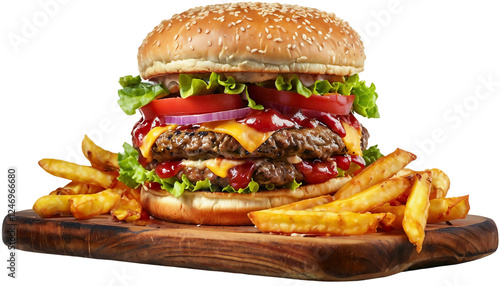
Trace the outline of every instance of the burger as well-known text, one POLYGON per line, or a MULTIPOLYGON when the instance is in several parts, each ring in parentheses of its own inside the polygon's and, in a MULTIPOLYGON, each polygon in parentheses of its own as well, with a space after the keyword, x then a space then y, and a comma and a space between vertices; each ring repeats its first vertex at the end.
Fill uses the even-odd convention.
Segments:
POLYGON ((369 118, 379 117, 375 87, 360 80, 358 75, 363 69, 365 56, 359 35, 344 21, 333 14, 310 8, 292 5, 259 3, 228 3, 194 8, 163 21, 149 33, 138 50, 139 76, 120 77, 119 104, 125 113, 134 114, 139 110, 141 117, 132 130, 132 145, 125 143, 123 152, 119 154, 120 181, 133 188, 141 188, 141 205, 155 218, 173 222, 215 225, 251 225, 247 212, 273 207, 316 196, 333 193, 371 161, 381 155, 375 147, 367 149, 369 133, 358 121, 355 114, 369 118))

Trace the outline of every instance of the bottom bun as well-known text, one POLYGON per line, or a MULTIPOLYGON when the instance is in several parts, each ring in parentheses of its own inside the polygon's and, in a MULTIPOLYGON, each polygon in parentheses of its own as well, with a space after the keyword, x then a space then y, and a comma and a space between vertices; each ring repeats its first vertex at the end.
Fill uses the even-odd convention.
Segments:
POLYGON ((143 186, 141 193, 141 205, 153 216, 159 219, 172 222, 206 225, 253 225, 247 215, 250 212, 275 207, 318 196, 334 193, 350 179, 350 177, 341 177, 332 179, 323 183, 303 186, 294 190, 284 189, 269 191, 265 191, 249 194, 228 193, 201 191, 192 192, 186 191, 178 198, 167 192, 152 190, 143 186))

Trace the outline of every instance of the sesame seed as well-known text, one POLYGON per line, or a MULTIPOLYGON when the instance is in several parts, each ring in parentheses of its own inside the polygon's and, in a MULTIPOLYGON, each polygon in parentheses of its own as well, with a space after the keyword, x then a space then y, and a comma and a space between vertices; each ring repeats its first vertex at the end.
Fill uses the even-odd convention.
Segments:
POLYGON ((207 28, 205 31, 206 34, 209 34, 210 32, 209 28, 208 30, 207 28))
POLYGON ((192 41, 192 37, 188 37, 188 42, 191 42, 192 41))
POLYGON ((277 42, 282 42, 284 41, 280 38, 275 38, 274 41, 277 42))
POLYGON ((191 45, 188 47, 192 50, 194 50, 194 47, 191 45))
POLYGON ((245 27, 240 27, 240 29, 243 33, 244 32, 246 31, 245 27))
POLYGON ((307 60, 308 58, 305 56, 300 56, 302 57, 297 58, 297 62, 303 62, 307 60))
POLYGON ((269 33, 266 37, 267 39, 271 39, 272 37, 271 33, 270 35, 269 33))
POLYGON ((211 47, 212 45, 212 43, 209 39, 208 44, 208 46, 211 47))
POLYGON ((201 33, 202 31, 201 27, 200 29, 199 27, 197 30, 198 33, 201 33))
POLYGON ((179 34, 177 34, 174 36, 174 40, 177 40, 179 36, 179 34))
POLYGON ((235 39, 238 41, 240 38, 239 34, 236 34, 235 39))
POLYGON ((251 48, 248 46, 246 46, 247 51, 251 51, 251 48))
POLYGON ((251 53, 255 53, 259 51, 257 50, 259 49, 255 48, 250 51, 251 53))

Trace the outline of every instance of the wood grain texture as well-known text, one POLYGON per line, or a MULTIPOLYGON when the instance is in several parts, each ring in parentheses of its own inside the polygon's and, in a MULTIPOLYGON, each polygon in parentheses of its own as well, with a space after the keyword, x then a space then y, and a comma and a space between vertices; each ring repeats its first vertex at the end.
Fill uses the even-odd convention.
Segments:
POLYGON ((71 217, 65 217, 42 219, 32 211, 17 212, 14 222, 6 215, 3 225, 3 242, 7 245, 11 236, 10 229, 15 228, 16 249, 29 251, 162 265, 302 279, 319 280, 358 280, 386 276, 410 269, 415 269, 460 263, 477 259, 493 253, 498 248, 498 231, 494 221, 488 218, 470 215, 466 219, 453 221, 453 225, 441 224, 433 224, 428 226, 422 252, 417 253, 402 231, 345 237, 294 237, 261 233, 256 228, 247 226, 232 227, 201 226, 170 223, 153 219, 136 223, 128 223, 113 221, 110 216, 101 216, 87 220, 77 220, 71 217))

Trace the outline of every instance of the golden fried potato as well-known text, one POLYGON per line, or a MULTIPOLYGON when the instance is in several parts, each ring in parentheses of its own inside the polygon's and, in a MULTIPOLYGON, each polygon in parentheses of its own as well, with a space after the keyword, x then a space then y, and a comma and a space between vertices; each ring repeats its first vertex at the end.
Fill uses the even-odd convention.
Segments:
POLYGON ((49 217, 61 215, 71 214, 78 219, 85 219, 97 215, 107 213, 113 208, 120 198, 121 194, 110 190, 106 190, 95 194, 77 195, 48 195, 40 198, 34 203, 33 210, 42 217, 49 217))
POLYGON ((71 212, 76 219, 87 219, 97 215, 102 214, 109 213, 114 206, 119 202, 121 196, 119 192, 109 191, 111 190, 106 190, 99 193, 88 195, 77 195, 73 196, 69 199, 70 207, 71 212))
MULTIPOLYGON (((431 190, 430 199, 441 198, 445 198, 450 186, 450 180, 448 176, 442 170, 435 168, 431 169, 424 170, 431 172, 432 176, 432 183, 431 190)), ((410 169, 405 168, 398 172, 395 176, 402 176, 409 175, 417 173, 417 172, 410 169)), ((405 203, 405 200, 398 200, 402 203, 405 203)))
POLYGON ((268 232, 288 234, 298 233, 305 234, 332 236, 349 235, 358 235, 375 232, 379 223, 386 215, 381 213, 376 214, 344 212, 342 213, 322 212, 318 212, 306 210, 291 210, 281 209, 279 210, 269 210, 257 211, 249 213, 249 217, 254 225, 262 232, 268 232))
POLYGON ((106 172, 113 172, 117 177, 118 175, 119 169, 117 153, 110 152, 98 146, 86 135, 85 136, 82 142, 82 151, 84 155, 90 162, 93 167, 99 170, 106 172))
POLYGON ((397 149, 392 153, 379 159, 364 169, 335 193, 334 198, 336 200, 347 198, 363 190, 390 178, 416 158, 414 154, 401 149, 397 149))
POLYGON ((101 171, 88 166, 84 166, 56 159, 43 159, 39 161, 39 165, 46 171, 52 175, 68 179, 73 181, 82 183, 87 184, 97 185, 102 187, 106 189, 112 187, 116 182, 116 176, 101 171))
POLYGON ((333 197, 330 195, 323 195, 325 196, 321 196, 313 198, 307 199, 292 203, 273 208, 269 209, 272 210, 277 210, 281 209, 292 210, 303 210, 328 203, 333 201, 333 197))
POLYGON ((126 197, 122 197, 119 201, 117 205, 112 209, 110 213, 119 220, 124 220, 128 222, 137 220, 141 218, 142 207, 138 201, 134 199, 130 199, 126 197))
POLYGON ((427 222, 428 212, 430 203, 429 202, 429 198, 431 187, 431 172, 427 171, 419 172, 416 175, 417 178, 413 184, 406 203, 402 224, 403 228, 409 239, 416 247, 417 252, 421 251, 425 235, 425 229, 427 222))
POLYGON ((450 180, 448 176, 442 171, 438 169, 434 168, 433 169, 427 170, 425 171, 430 171, 432 175, 432 187, 430 197, 430 199, 441 198, 445 198, 450 187, 450 180))
POLYGON ((35 202, 33 206, 33 210, 41 217, 52 217, 62 215, 71 215, 69 199, 72 196, 68 195, 47 195, 41 197, 35 202))
POLYGON ((49 195, 68 195, 87 194, 91 194, 99 192, 104 190, 104 188, 99 186, 88 184, 81 183, 77 182, 71 182, 61 188, 59 188, 51 192, 49 195))
POLYGON ((470 210, 469 200, 469 196, 467 194, 466 196, 445 198, 432 199, 430 202, 429 215, 427 222, 430 223, 435 223, 465 218, 470 210))
POLYGON ((406 177, 395 177, 381 182, 349 197, 343 199, 335 200, 329 203, 313 207, 309 210, 316 211, 324 211, 335 212, 337 213, 346 211, 355 212, 367 212, 386 203, 394 200, 406 191, 412 184, 414 180, 414 176, 410 176, 406 177))

